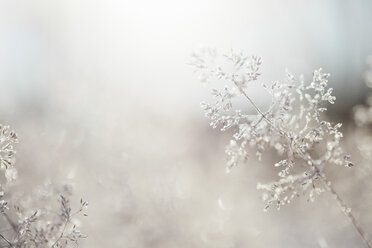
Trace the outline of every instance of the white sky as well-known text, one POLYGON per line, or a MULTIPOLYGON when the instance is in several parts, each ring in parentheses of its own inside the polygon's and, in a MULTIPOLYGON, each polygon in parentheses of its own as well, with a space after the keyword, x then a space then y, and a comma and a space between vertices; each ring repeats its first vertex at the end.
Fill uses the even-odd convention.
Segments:
MULTIPOLYGON (((372 52, 371 30, 362 26, 370 21, 371 2, 363 1, 277 1, 238 1, 204 0, 174 1, 167 0, 157 1, 99 1, 95 0, 73 1, 55 1, 47 0, 25 1, 13 0, 0 2, 0 83, 8 88, 16 88, 19 95, 47 94, 53 87, 62 88, 70 84, 86 92, 94 88, 108 92, 112 86, 115 90, 111 93, 135 96, 137 100, 141 99, 143 104, 163 108, 170 105, 175 105, 191 109, 196 107, 191 102, 199 102, 203 97, 203 93, 187 65, 190 53, 201 46, 209 46, 225 51, 231 48, 242 50, 249 54, 257 54, 264 58, 263 73, 269 81, 283 78, 285 67, 294 72, 309 75, 314 68, 322 67, 332 73, 334 82, 356 82, 360 85, 366 55, 372 52)), ((354 97, 361 93, 361 86, 350 85, 345 90, 354 97)))

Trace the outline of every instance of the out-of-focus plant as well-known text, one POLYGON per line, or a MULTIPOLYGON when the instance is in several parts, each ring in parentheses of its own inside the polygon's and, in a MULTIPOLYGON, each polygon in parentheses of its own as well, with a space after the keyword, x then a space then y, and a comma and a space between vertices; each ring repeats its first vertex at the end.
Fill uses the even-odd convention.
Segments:
POLYGON ((372 158, 372 152, 371 148, 372 138, 371 131, 372 125, 372 96, 368 96, 367 100, 365 105, 358 105, 353 108, 354 114, 354 121, 358 128, 356 135, 358 140, 357 147, 362 158, 368 161, 372 158))
MULTIPOLYGON (((368 165, 362 168, 367 172, 367 175, 370 174, 371 168, 369 165, 371 164, 372 154, 371 144, 372 142, 372 95, 370 94, 366 99, 365 103, 354 106, 353 111, 353 118, 355 123, 357 127, 356 131, 354 133, 354 138, 356 142, 356 146, 360 155, 362 159, 362 163, 368 165)), ((372 56, 367 57, 367 64, 368 68, 365 74, 365 83, 367 87, 372 87, 372 56)))
MULTIPOLYGON (((372 151, 371 147, 372 137, 371 133, 372 129, 372 95, 370 94, 366 99, 365 103, 354 106, 353 111, 353 118, 355 123, 357 127, 356 131, 354 133, 354 138, 357 142, 356 141, 356 146, 360 155, 362 159, 362 163, 369 165, 371 163, 372 155, 372 151)), ((365 83, 367 87, 372 87, 372 56, 367 57, 367 69, 365 75, 365 83)), ((370 166, 364 166, 364 169, 370 168, 371 170, 370 166)))
POLYGON ((365 232, 358 223, 347 204, 343 201, 328 179, 324 169, 328 166, 337 165, 349 167, 353 166, 349 155, 343 153, 340 143, 343 135, 340 131, 341 123, 333 124, 324 118, 323 113, 327 110, 326 103, 334 104, 336 98, 332 94, 332 88, 327 87, 329 75, 320 69, 314 71, 312 81, 306 85, 303 75, 298 78, 287 72, 284 80, 268 84, 262 83, 262 87, 266 90, 271 99, 271 105, 265 110, 261 110, 249 94, 248 86, 259 78, 260 74, 259 70, 262 62, 261 58, 256 56, 248 57, 241 53, 231 52, 224 55, 220 63, 215 62, 221 59, 214 50, 203 50, 199 53, 193 54, 191 64, 199 74, 202 82, 217 81, 229 84, 220 88, 212 88, 213 103, 202 102, 200 106, 204 109, 206 117, 211 119, 210 125, 214 128, 219 128, 223 131, 233 130, 233 137, 225 150, 229 158, 227 165, 227 172, 239 164, 248 160, 248 146, 256 147, 256 154, 259 160, 268 149, 275 150, 282 159, 273 165, 278 169, 279 180, 264 184, 258 183, 257 188, 264 191, 263 198, 266 202, 265 210, 274 205, 278 210, 282 206, 288 204, 296 197, 302 195, 307 196, 310 201, 314 201, 315 196, 326 190, 336 199, 343 213, 347 216, 368 246, 372 247, 365 232), (235 101, 244 98, 253 108, 256 113, 246 113, 240 109, 235 107, 235 101))
POLYGON ((33 195, 22 195, 15 193, 8 197, 7 190, 12 182, 17 179, 17 171, 14 166, 15 162, 15 155, 14 144, 19 141, 15 132, 10 130, 8 126, 4 126, 0 125, 0 167, 3 172, 3 185, 0 184, 0 212, 1 216, 0 241, 0 248, 6 248, 10 247, 19 248, 38 248, 77 247, 79 240, 86 237, 79 230, 79 221, 75 218, 77 214, 83 213, 88 204, 86 201, 80 200, 80 207, 75 211, 73 211, 67 196, 71 194, 71 189, 67 184, 60 189, 51 183, 48 183, 34 191, 33 195))

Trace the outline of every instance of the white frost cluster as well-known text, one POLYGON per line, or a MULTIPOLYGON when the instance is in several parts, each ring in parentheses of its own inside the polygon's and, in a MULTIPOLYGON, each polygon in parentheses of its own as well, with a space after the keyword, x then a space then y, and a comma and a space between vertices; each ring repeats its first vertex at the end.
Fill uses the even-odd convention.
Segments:
POLYGON ((17 136, 15 132, 10 130, 8 126, 0 125, 0 168, 4 171, 4 175, 7 183, 3 186, 0 183, 0 224, 1 228, 0 233, 0 247, 29 248, 58 248, 78 247, 80 240, 86 237, 79 230, 75 217, 83 212, 89 204, 81 199, 79 208, 73 213, 69 200, 65 197, 71 193, 69 186, 61 189, 49 183, 38 189, 31 195, 20 195, 20 193, 6 194, 9 190, 7 182, 16 180, 17 172, 14 167, 15 159, 15 151, 13 145, 18 142, 17 136))
POLYGON ((340 131, 341 123, 334 124, 322 118, 322 113, 327 110, 326 105, 335 103, 335 98, 332 94, 332 88, 327 87, 329 75, 320 69, 314 71, 312 81, 307 85, 301 75, 298 79, 287 71, 285 80, 262 85, 266 90, 271 100, 270 106, 265 110, 261 110, 252 99, 249 94, 249 85, 258 80, 260 75, 259 71, 262 61, 260 57, 253 56, 249 57, 233 51, 223 56, 223 65, 215 65, 218 58, 216 51, 204 50, 199 53, 193 54, 191 63, 204 81, 221 81, 227 86, 212 89, 212 94, 215 100, 210 103, 202 102, 201 106, 204 110, 206 115, 211 121, 210 125, 214 128, 218 127, 221 131, 232 130, 234 136, 225 150, 229 158, 227 165, 227 172, 240 163, 248 160, 248 147, 255 147, 258 160, 267 150, 274 150, 283 158, 274 165, 278 170, 279 180, 266 184, 259 183, 257 188, 265 191, 263 199, 267 202, 266 209, 273 205, 279 209, 281 205, 289 204, 293 198, 300 195, 306 195, 312 202, 316 195, 329 188, 329 182, 323 172, 325 167, 332 164, 350 167, 353 166, 349 156, 344 154, 340 145, 340 140, 343 136, 340 131), (234 108, 233 101, 237 98, 242 98, 256 110, 254 114, 248 113, 240 109, 234 108))
POLYGON ((15 160, 15 155, 16 153, 14 149, 14 144, 18 142, 18 138, 15 132, 10 130, 9 126, 4 126, 0 124, 0 169, 5 172, 4 173, 5 177, 8 182, 13 181, 17 178, 17 171, 14 167, 15 160))

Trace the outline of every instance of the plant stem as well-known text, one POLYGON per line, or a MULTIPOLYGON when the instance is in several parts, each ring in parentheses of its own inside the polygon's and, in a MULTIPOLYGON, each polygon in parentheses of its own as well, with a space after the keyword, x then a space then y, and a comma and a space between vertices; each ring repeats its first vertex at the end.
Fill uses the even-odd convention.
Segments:
MULTIPOLYGON (((253 101, 246 93, 244 90, 240 89, 241 92, 247 99, 255 109, 270 126, 275 130, 281 134, 287 136, 285 137, 290 138, 288 134, 284 131, 276 127, 266 116, 258 107, 253 101)), ((234 82, 235 86, 239 88, 237 84, 237 83, 234 82)))
POLYGON ((9 247, 13 247, 9 240, 8 240, 1 234, 0 233, 0 237, 8 243, 9 247))
POLYGON ((327 189, 335 198, 339 205, 343 213, 346 215, 360 235, 366 244, 369 248, 372 248, 372 244, 369 240, 366 233, 360 225, 352 213, 350 209, 343 199, 342 199, 332 186, 329 180, 323 176, 321 177, 324 182, 327 189))
POLYGON ((61 240, 63 236, 67 226, 69 222, 69 220, 68 218, 64 224, 63 229, 60 235, 51 246, 51 248, 55 247, 56 244, 61 240))

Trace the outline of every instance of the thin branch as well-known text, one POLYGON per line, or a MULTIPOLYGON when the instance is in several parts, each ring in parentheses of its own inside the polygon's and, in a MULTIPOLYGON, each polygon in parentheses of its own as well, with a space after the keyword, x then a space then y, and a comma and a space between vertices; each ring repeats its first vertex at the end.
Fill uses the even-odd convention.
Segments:
POLYGON ((9 247, 13 247, 12 243, 1 234, 0 233, 0 237, 9 244, 9 247))
POLYGON ((51 248, 55 247, 56 244, 62 239, 65 232, 68 224, 70 222, 70 218, 69 220, 68 218, 64 224, 64 225, 63 229, 60 235, 51 246, 51 248))
POLYGON ((326 178, 323 176, 321 177, 324 182, 327 189, 335 198, 339 205, 342 211, 348 218, 351 222, 362 238, 369 248, 372 248, 372 243, 370 242, 366 233, 361 226, 352 213, 349 207, 345 202, 339 195, 331 185, 330 181, 326 178))
POLYGON ((63 237, 65 233, 66 229, 68 225, 71 221, 72 217, 76 215, 82 211, 82 208, 80 208, 80 209, 71 215, 70 215, 68 219, 67 217, 65 224, 64 222, 64 226, 60 235, 56 240, 51 246, 51 248, 53 248, 63 237))
POLYGON ((252 105, 255 109, 265 120, 273 129, 277 131, 281 134, 287 136, 285 137, 289 138, 289 136, 285 131, 280 129, 274 125, 258 107, 253 101, 246 93, 246 92, 239 87, 235 81, 234 83, 238 89, 240 89, 241 92, 245 97, 252 105))

